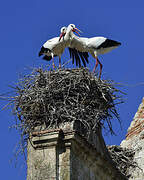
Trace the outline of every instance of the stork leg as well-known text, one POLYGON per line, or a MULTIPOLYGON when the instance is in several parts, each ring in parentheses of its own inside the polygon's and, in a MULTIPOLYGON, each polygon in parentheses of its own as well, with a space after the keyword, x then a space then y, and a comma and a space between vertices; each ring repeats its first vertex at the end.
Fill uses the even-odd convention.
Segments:
POLYGON ((61 57, 59 57, 59 68, 61 68, 61 57))
POLYGON ((98 58, 96 56, 96 63, 94 67, 93 71, 94 73, 98 65, 98 58))
POLYGON ((96 69, 98 65, 99 64, 100 64, 100 68, 99 79, 101 77, 102 69, 103 66, 100 62, 96 56, 96 62, 95 66, 93 70, 94 73, 96 69))
POLYGON ((55 54, 51 53, 52 58, 52 62, 53 70, 55 68, 54 59, 54 55, 55 54))
POLYGON ((52 64, 54 70, 55 67, 54 60, 54 56, 52 59, 52 64))
POLYGON ((100 68, 99 79, 101 78, 102 70, 103 65, 102 65, 98 59, 97 58, 99 65, 100 63, 100 68))

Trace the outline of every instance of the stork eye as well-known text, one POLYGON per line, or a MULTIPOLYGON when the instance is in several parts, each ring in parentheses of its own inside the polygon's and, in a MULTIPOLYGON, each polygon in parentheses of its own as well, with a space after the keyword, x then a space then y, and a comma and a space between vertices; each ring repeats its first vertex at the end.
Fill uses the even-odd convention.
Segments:
POLYGON ((73 25, 70 26, 73 27, 73 25))

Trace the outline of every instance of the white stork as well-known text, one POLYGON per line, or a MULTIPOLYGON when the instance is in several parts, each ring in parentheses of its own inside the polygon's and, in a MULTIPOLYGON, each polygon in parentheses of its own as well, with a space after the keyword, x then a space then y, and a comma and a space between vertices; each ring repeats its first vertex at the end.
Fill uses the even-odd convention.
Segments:
MULTIPOLYGON (((59 67, 61 67, 61 56, 64 51, 64 50, 66 46, 64 39, 59 40, 59 37, 54 37, 56 38, 53 38, 49 40, 45 43, 43 45, 39 53, 39 56, 44 55, 46 55, 42 58, 49 61, 52 59, 53 63, 52 61, 53 68, 55 68, 54 59, 55 56, 59 56, 59 67)), ((62 27, 61 29, 61 33, 63 36, 66 32, 66 27, 62 27)))
POLYGON ((67 28, 66 35, 65 33, 64 39, 67 38, 67 39, 69 38, 70 40, 69 47, 74 48, 79 51, 82 52, 88 52, 96 59, 96 63, 94 68, 93 71, 94 73, 97 67, 99 63, 100 65, 100 70, 99 77, 101 77, 102 69, 102 65, 99 60, 98 57, 98 55, 107 53, 116 48, 120 45, 121 45, 121 43, 104 37, 98 37, 88 38, 80 37, 76 36, 73 32, 77 30, 79 31, 75 26, 74 24, 70 24, 67 28))
POLYGON ((81 59, 85 68, 86 66, 86 62, 89 63, 88 58, 89 57, 88 52, 83 52, 79 51, 73 46, 71 46, 71 31, 74 32, 75 32, 79 35, 80 35, 79 32, 82 32, 80 30, 71 24, 71 25, 68 26, 66 30, 66 33, 64 32, 61 33, 60 36, 59 40, 61 40, 62 36, 63 38, 64 39, 66 43, 66 47, 68 47, 70 55, 70 59, 71 57, 73 61, 73 65, 75 60, 76 60, 76 66, 80 65, 78 66, 81 67, 81 59))
MULTIPOLYGON (((69 42, 69 39, 64 39, 64 37, 66 33, 67 29, 66 27, 62 27, 61 29, 61 33, 60 38, 58 37, 53 38, 49 40, 45 43, 43 45, 39 53, 39 56, 44 55, 43 59, 48 60, 46 61, 50 61, 52 59, 53 63, 52 61, 53 69, 55 66, 54 61, 54 57, 57 56, 59 56, 59 69, 61 66, 61 56, 64 51, 64 49, 68 46, 69 42)), ((76 60, 76 67, 77 65, 81 66, 81 62, 80 58, 82 59, 84 66, 86 66, 86 62, 85 62, 86 60, 88 64, 88 53, 86 53, 78 52, 77 50, 73 49, 71 49, 70 53, 70 57, 71 55, 73 60, 73 65, 75 60, 76 60)))

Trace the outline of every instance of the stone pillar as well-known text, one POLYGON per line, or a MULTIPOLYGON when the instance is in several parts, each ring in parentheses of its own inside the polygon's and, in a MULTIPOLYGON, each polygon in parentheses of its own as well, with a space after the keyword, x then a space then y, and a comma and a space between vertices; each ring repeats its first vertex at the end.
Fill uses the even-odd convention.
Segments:
POLYGON ((56 161, 57 163, 57 151, 56 146, 57 148, 57 143, 59 135, 59 131, 51 131, 47 133, 43 131, 40 135, 40 133, 34 133, 31 137, 28 143, 27 152, 27 180, 38 180, 51 179, 55 180, 56 179, 57 167, 56 161))
POLYGON ((80 133, 74 130, 67 128, 59 129, 47 130, 39 132, 34 132, 32 135, 28 144, 27 155, 28 155, 27 162, 28 169, 27 172, 27 180, 124 180, 126 179, 115 167, 108 154, 106 149, 105 144, 101 135, 97 136, 98 137, 94 139, 97 141, 97 145, 89 143, 84 137, 80 135, 80 133))
POLYGON ((126 139, 122 141, 121 146, 126 148, 130 148, 134 150, 135 152, 134 160, 137 164, 138 166, 134 171, 130 169, 129 170, 129 174, 131 174, 130 180, 143 180, 144 178, 144 97, 142 101, 142 102, 139 107, 137 112, 134 117, 133 121, 131 123, 130 127, 128 129, 127 136, 126 134, 126 139))

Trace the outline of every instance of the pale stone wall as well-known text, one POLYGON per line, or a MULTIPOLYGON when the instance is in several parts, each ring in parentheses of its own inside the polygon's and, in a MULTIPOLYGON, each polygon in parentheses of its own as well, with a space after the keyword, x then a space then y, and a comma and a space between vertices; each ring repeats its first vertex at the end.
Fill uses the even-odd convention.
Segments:
MULTIPOLYGON (((33 141, 32 140, 28 142, 27 155, 27 167, 28 165, 27 172, 27 180, 40 180, 51 179, 55 180, 56 178, 56 141, 57 133, 53 132, 55 133, 51 133, 49 137, 51 139, 51 143, 50 141, 46 143, 46 141, 44 144, 44 140, 47 139, 47 136, 43 136, 42 138, 39 137, 33 138, 33 141), (41 143, 42 141, 44 145, 48 144, 49 145, 46 149, 43 145, 40 146, 33 146, 33 142, 37 143, 38 143, 38 139, 41 139, 41 143)), ((38 145, 40 145, 39 143, 38 145)))
POLYGON ((138 166, 135 170, 129 169, 129 173, 131 174, 131 178, 130 176, 129 180, 144 180, 144 98, 143 100, 139 107, 137 112, 134 117, 133 121, 131 123, 130 127, 128 128, 128 132, 126 136, 126 139, 122 141, 121 145, 122 147, 131 148, 135 150, 134 162, 135 161, 136 161, 139 167, 138 166))
POLYGON ((102 147, 97 147, 97 149, 93 146, 89 143, 80 135, 77 132, 73 131, 51 130, 53 131, 44 131, 40 133, 36 133, 32 136, 31 141, 28 145, 28 159, 27 163, 28 167, 27 176, 27 180, 68 180, 126 180, 125 176, 122 175, 115 167, 108 154, 106 153, 107 151, 103 149, 101 154, 100 149, 105 148, 101 134, 97 138, 98 146, 104 145, 102 147), (97 150, 98 148, 99 152, 97 150))

